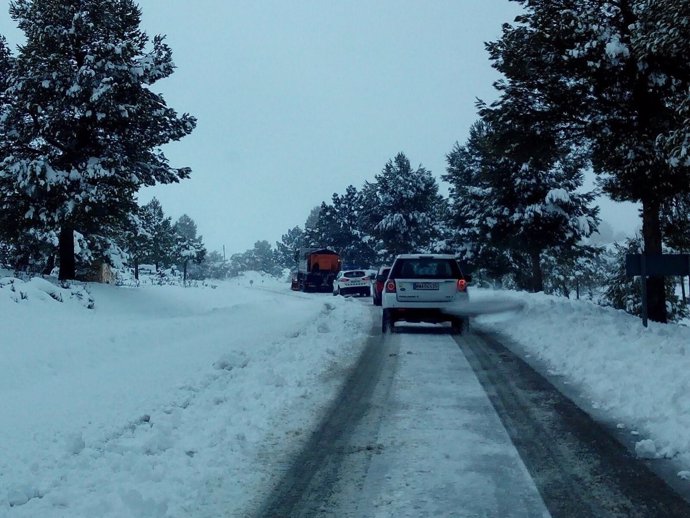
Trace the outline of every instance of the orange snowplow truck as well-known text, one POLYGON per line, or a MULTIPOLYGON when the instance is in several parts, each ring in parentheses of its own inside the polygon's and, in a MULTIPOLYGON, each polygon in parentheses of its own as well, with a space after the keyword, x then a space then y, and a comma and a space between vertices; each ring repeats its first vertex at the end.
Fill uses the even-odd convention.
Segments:
POLYGON ((335 252, 325 248, 320 249, 310 248, 299 250, 296 255, 297 265, 297 271, 293 273, 291 288, 296 291, 301 291, 305 292, 312 291, 327 292, 333 289, 333 282, 341 268, 341 257, 335 252))

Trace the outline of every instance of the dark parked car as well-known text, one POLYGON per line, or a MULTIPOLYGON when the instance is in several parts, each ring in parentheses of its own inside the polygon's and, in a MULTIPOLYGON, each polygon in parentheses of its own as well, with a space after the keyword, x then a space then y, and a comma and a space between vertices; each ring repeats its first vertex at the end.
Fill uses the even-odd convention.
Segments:
POLYGON ((382 293, 391 268, 391 266, 383 266, 379 268, 372 284, 372 290, 373 304, 378 306, 382 306, 382 293))

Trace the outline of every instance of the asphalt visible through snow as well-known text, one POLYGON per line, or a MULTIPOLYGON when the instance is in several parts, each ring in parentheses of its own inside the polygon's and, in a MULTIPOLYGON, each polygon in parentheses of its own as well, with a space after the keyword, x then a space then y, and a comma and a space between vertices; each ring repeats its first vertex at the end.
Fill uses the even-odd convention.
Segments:
POLYGON ((690 517, 690 506, 601 427, 516 355, 501 345, 500 338, 476 331, 454 338, 442 330, 425 331, 412 327, 386 337, 374 330, 365 350, 322 422, 277 485, 258 516, 265 517, 512 517, 690 517))
POLYGON ((460 340, 459 344, 485 390, 528 469, 553 517, 665 517, 690 517, 690 505, 615 439, 598 423, 557 390, 553 385, 500 343, 500 337, 475 332, 460 340))

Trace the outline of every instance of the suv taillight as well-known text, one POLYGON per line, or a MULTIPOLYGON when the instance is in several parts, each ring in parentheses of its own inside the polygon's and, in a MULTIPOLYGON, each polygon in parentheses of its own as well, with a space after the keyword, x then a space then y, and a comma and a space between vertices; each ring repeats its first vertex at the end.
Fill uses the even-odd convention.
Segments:
POLYGON ((395 293, 396 291, 396 285, 395 281, 391 280, 389 280, 386 284, 386 292, 389 293, 395 293))
POLYGON ((457 284, 457 290, 460 292, 465 292, 467 289, 467 281, 464 279, 458 279, 457 284))

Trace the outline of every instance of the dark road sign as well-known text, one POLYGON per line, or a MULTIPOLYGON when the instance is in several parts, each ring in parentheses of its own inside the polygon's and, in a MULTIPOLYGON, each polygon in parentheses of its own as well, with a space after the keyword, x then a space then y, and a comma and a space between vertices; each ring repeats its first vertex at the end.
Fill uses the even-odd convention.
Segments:
POLYGON ((643 266, 642 254, 626 254, 626 276, 657 276, 690 275, 690 254, 672 254, 650 255, 644 256, 645 260, 643 266))

